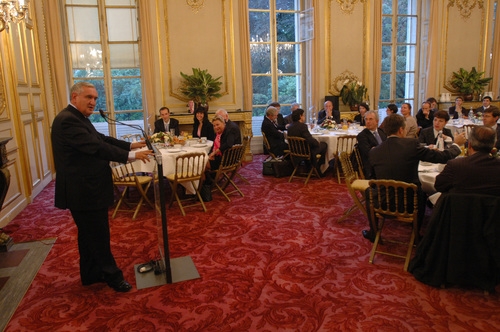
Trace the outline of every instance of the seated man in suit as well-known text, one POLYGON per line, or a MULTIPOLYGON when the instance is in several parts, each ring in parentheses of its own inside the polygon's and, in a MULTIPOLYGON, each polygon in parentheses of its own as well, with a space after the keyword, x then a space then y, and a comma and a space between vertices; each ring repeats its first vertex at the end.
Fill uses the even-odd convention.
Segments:
POLYGON ((500 196, 500 158, 491 155, 496 139, 497 133, 491 127, 483 126, 475 126, 469 134, 469 156, 465 158, 459 158, 449 161, 441 173, 436 177, 435 184, 435 188, 440 192, 473 193, 500 196))
POLYGON ((483 124, 488 127, 492 128, 496 133, 496 141, 495 146, 499 151, 500 149, 500 127, 497 123, 500 117, 500 111, 498 108, 494 107, 490 107, 483 111, 483 124))
POLYGON ((425 101, 424 103, 423 101, 421 108, 417 113, 415 117, 418 126, 422 128, 422 129, 432 127, 433 122, 433 118, 435 114, 434 110, 432 110, 430 101, 425 101))
POLYGON ((170 117, 170 111, 168 107, 161 107, 159 111, 160 115, 161 118, 155 121, 154 126, 154 133, 163 132, 167 132, 169 134, 170 130, 174 130, 176 136, 180 135, 179 125, 179 121, 170 117))
POLYGON ((276 102, 272 102, 267 106, 276 108, 278 113, 276 121, 277 125, 279 130, 285 130, 286 128, 286 123, 283 116, 280 112, 281 107, 280 103, 276 102))
POLYGON ((485 96, 482 100, 482 106, 481 106, 474 110, 474 112, 475 116, 478 112, 484 113, 487 109, 491 109, 491 110, 495 109, 498 110, 498 107, 491 105, 492 98, 489 96, 485 96))
MULTIPOLYGON (((418 167, 419 161, 425 161, 435 163, 445 163, 449 160, 454 158, 460 154, 461 150, 459 146, 466 142, 464 133, 455 136, 455 141, 451 147, 443 151, 435 150, 422 147, 416 138, 406 138, 406 123, 404 118, 396 114, 392 114, 386 118, 385 131, 388 139, 376 147, 372 148, 369 153, 369 161, 372 168, 371 175, 373 179, 390 179, 415 184, 419 187, 418 200, 418 219, 420 224, 424 215, 426 198, 424 193, 420 188, 420 183, 418 175, 418 167)), ((377 229, 377 220, 371 220, 369 205, 370 205, 369 192, 367 188, 366 197, 366 204, 367 212, 370 224, 370 230, 364 230, 361 234, 373 243, 377 229)))
POLYGON ((371 167, 368 158, 370 150, 375 147, 381 144, 387 137, 383 130, 377 128, 379 120, 378 112, 372 111, 368 111, 365 115, 365 120, 366 128, 357 135, 357 146, 359 151, 363 166, 363 173, 366 179, 371 179, 371 167))
POLYGON ((440 110, 434 114, 433 125, 432 127, 426 128, 421 130, 419 136, 419 142, 424 143, 430 147, 428 148, 436 148, 442 150, 447 147, 451 144, 453 140, 453 136, 451 130, 445 127, 450 117, 447 111, 440 110), (443 141, 439 142, 442 137, 443 141))
POLYGON ((333 103, 330 101, 326 101, 324 104, 324 109, 318 112, 318 118, 317 125, 320 125, 326 119, 330 119, 334 120, 338 125, 341 121, 340 116, 340 111, 338 110, 334 110, 333 107, 333 103))
POLYGON ((279 130, 277 125, 276 120, 278 116, 278 110, 274 107, 271 106, 267 108, 261 127, 261 130, 265 135, 269 143, 271 152, 276 156, 284 156, 284 150, 288 150, 288 146, 285 142, 284 136, 283 132, 279 130))
POLYGON ((299 108, 300 108, 300 104, 296 102, 295 102, 291 104, 290 113, 291 114, 286 115, 284 118, 285 125, 285 129, 287 129, 292 122, 293 124, 292 115, 293 111, 299 108))
POLYGON ((313 137, 309 131, 308 127, 305 123, 305 111, 300 108, 292 112, 293 123, 289 126, 288 131, 288 136, 299 137, 305 138, 310 147, 311 157, 312 162, 313 166, 317 169, 319 174, 322 175, 322 173, 320 169, 321 165, 325 163, 325 157, 327 149, 327 143, 323 142, 319 142, 313 137), (317 153, 321 155, 320 159, 317 162, 316 157, 317 153))

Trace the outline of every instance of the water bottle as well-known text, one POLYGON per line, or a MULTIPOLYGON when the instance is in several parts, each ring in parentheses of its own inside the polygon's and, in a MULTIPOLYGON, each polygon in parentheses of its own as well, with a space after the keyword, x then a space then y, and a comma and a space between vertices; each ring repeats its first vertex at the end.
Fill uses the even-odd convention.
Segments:
POLYGON ((468 115, 468 119, 474 123, 474 115, 473 108, 471 107, 469 112, 468 115))

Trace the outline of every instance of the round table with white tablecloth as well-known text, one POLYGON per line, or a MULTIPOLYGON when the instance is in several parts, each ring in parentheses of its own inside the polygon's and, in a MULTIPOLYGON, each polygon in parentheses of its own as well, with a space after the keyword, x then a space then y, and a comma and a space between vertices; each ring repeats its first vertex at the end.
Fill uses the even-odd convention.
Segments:
POLYGON ((353 135, 357 135, 364 127, 360 127, 356 129, 342 130, 338 130, 332 131, 324 130, 316 132, 311 132, 312 136, 321 142, 326 142, 328 146, 326 154, 325 163, 321 167, 321 171, 323 172, 329 167, 329 162, 335 158, 335 154, 337 150, 337 144, 338 138, 342 136, 353 135))
MULTIPOLYGON (((208 157, 208 154, 213 145, 213 141, 208 140, 206 143, 193 143, 189 142, 179 148, 172 147, 164 148, 160 148, 157 150, 161 153, 162 161, 163 175, 165 176, 171 174, 175 172, 176 166, 175 162, 178 155, 179 156, 187 153, 200 152, 204 152, 208 157)), ((150 162, 144 163, 139 160, 133 161, 134 170, 137 172, 153 172, 155 167, 155 163, 152 159, 150 162)), ((190 182, 185 182, 186 194, 194 194, 195 191, 190 182)))

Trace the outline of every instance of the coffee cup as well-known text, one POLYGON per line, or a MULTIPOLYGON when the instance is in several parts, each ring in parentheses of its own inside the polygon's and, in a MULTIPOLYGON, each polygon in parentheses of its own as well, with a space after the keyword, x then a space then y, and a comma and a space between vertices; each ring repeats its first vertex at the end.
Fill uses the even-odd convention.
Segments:
POLYGON ((201 137, 200 142, 203 144, 207 143, 207 137, 201 137))

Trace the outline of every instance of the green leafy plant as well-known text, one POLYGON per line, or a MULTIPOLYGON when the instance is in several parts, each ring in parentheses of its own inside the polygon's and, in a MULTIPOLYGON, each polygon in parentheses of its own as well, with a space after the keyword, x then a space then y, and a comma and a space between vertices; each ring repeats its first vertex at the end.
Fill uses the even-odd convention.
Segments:
POLYGON ((342 100, 344 105, 348 104, 350 106, 358 105, 364 100, 367 90, 367 89, 360 81, 352 80, 345 80, 342 88, 340 92, 340 96, 342 100))
POLYGON ((219 98, 222 96, 219 92, 221 89, 222 82, 219 81, 221 77, 215 78, 206 70, 202 70, 198 68, 192 68, 193 73, 190 75, 181 72, 182 80, 180 88, 180 92, 189 100, 193 100, 197 104, 205 104, 209 101, 219 98))
POLYGON ((476 93, 478 94, 483 92, 484 88, 492 79, 492 77, 482 77, 485 73, 477 71, 475 67, 472 67, 471 71, 468 71, 462 68, 457 72, 453 72, 450 82, 451 85, 456 91, 465 95, 470 95, 476 93))

